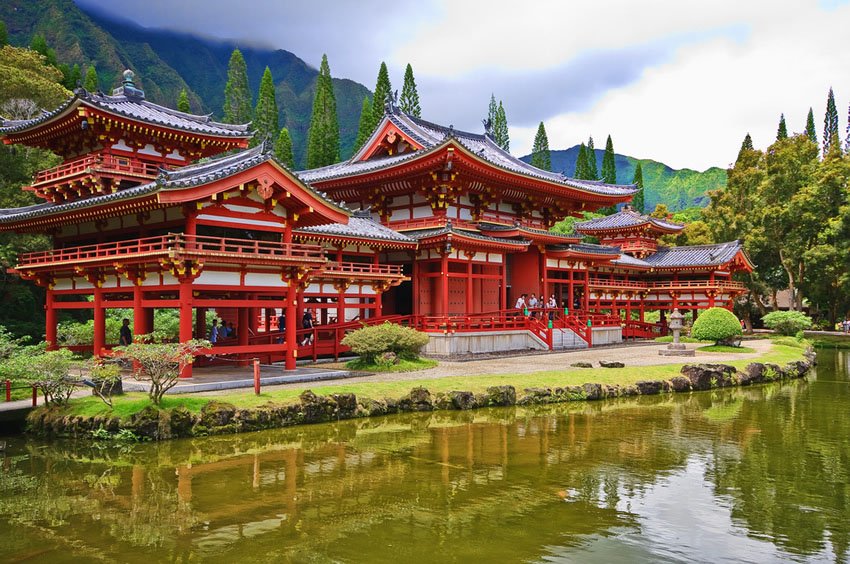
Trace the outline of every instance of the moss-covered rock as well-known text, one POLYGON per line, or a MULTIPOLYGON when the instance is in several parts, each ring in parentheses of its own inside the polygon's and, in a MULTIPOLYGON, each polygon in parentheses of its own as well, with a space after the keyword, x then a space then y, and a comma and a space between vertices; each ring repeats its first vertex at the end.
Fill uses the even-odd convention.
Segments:
POLYGON ((516 404, 516 391, 514 387, 509 385, 502 386, 492 386, 487 388, 487 405, 492 406, 512 406, 516 404))

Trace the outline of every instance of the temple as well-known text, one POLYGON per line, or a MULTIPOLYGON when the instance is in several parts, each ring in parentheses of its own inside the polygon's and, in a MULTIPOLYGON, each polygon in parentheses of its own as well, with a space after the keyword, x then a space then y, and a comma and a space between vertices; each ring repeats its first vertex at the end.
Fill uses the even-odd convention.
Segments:
POLYGON ((46 340, 57 347, 57 312, 70 309, 91 310, 94 320, 93 354, 108 354, 104 319, 108 308, 132 308, 134 334, 154 331, 153 312, 161 307, 180 310, 180 340, 207 337, 210 314, 235 327, 235 336, 218 340, 208 355, 243 362, 258 355, 293 369, 299 356, 340 355, 343 334, 366 323, 389 321, 412 325, 431 334, 427 352, 445 354, 517 349, 582 347, 657 334, 664 326, 645 322, 646 311, 727 307, 746 290, 731 275, 753 268, 739 242, 693 247, 660 246, 658 238, 679 232, 683 225, 642 215, 626 206, 613 215, 576 224, 577 233, 565 235, 549 230, 566 216, 630 202, 637 187, 574 179, 530 166, 498 147, 489 135, 463 132, 404 114, 389 102, 383 119, 361 149, 349 160, 319 169, 293 172, 275 158, 267 141, 250 148, 250 126, 224 124, 150 103, 126 70, 123 85, 110 95, 79 90, 60 107, 29 120, 0 122, 2 142, 48 149, 62 158, 62 165, 37 173, 28 189, 45 201, 28 207, 0 210, 0 230, 50 234, 53 249, 19 255, 14 272, 46 288, 46 340), (512 307, 520 295, 535 293, 558 307, 519 312, 512 307), (317 326, 303 330, 301 320, 309 307, 317 326))

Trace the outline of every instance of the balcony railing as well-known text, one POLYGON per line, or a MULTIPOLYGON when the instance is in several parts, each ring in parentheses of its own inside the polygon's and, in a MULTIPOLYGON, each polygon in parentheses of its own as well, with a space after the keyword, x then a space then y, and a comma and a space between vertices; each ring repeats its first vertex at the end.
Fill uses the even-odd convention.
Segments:
POLYGON ((589 283, 590 287, 621 289, 650 290, 649 291, 684 289, 697 289, 714 288, 726 290, 743 290, 747 288, 742 282, 727 280, 717 280, 713 281, 707 280, 658 281, 651 281, 645 282, 641 281, 611 280, 595 278, 590 278, 589 283))
POLYGON ((181 234, 169 234, 156 237, 27 253, 19 256, 18 269, 109 261, 113 260, 167 256, 171 254, 198 257, 210 257, 214 256, 244 259, 279 260, 290 262, 308 262, 322 265, 325 261, 323 249, 317 245, 291 244, 276 242, 210 237, 181 234))
POLYGON ((366 276, 389 277, 399 277, 403 276, 403 265, 385 264, 356 263, 352 262, 330 262, 323 268, 323 274, 343 276, 347 277, 366 276))
POLYGON ((34 176, 32 188, 37 188, 43 185, 80 175, 93 174, 109 174, 107 173, 145 178, 155 178, 160 170, 158 165, 135 160, 128 158, 109 155, 87 155, 87 156, 63 163, 53 168, 38 172, 34 176))

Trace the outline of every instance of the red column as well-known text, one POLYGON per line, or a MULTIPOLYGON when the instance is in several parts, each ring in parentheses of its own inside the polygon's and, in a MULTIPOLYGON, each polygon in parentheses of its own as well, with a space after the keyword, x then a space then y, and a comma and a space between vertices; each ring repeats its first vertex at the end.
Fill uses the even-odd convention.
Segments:
POLYGON ((296 304, 297 300, 297 290, 291 282, 287 293, 285 313, 286 320, 285 335, 285 349, 286 353, 285 360, 285 370, 292 370, 296 369, 297 349, 296 320, 297 314, 296 304))
POLYGON ((509 306, 507 302, 507 272, 506 263, 507 255, 503 253, 502 258, 502 262, 500 266, 502 278, 501 289, 500 302, 500 310, 507 310, 509 306))
POLYGON ((136 283, 133 288, 133 327, 134 337, 140 335, 150 332, 146 329, 146 313, 142 306, 143 295, 142 286, 136 283))
POLYGON ((96 287, 93 292, 94 298, 93 304, 94 310, 94 329, 93 356, 100 356, 105 348, 105 311, 103 305, 103 292, 102 288, 96 287))
POLYGON ((574 271, 571 266, 568 275, 568 299, 567 306, 570 313, 574 308, 574 271))
POLYGON ((420 271, 419 264, 419 260, 417 255, 414 251, 413 255, 412 274, 412 299, 413 305, 412 310, 414 315, 416 316, 420 315, 420 303, 419 296, 420 290, 419 271, 420 271))
POLYGON ((48 350, 55 350, 57 347, 57 320, 56 311, 54 308, 54 291, 48 287, 46 291, 45 310, 45 340, 49 343, 48 350))
POLYGON ((448 254, 445 253, 441 255, 441 289, 442 309, 442 313, 447 315, 449 313, 448 302, 449 291, 448 284, 448 275, 449 271, 448 262, 448 254))
MULTIPOLYGON (((376 290, 375 298, 374 303, 374 316, 379 317, 383 315, 382 306, 382 290, 376 290)), ((375 253, 373 261, 373 265, 377 267, 380 265, 380 250, 375 248, 375 253)))
MULTIPOLYGON (((192 291, 192 283, 191 279, 181 279, 179 286, 179 339, 181 343, 192 340, 192 300, 193 296, 192 291)), ((192 365, 190 364, 184 367, 180 374, 180 378, 192 378, 192 365)))
POLYGON ((472 271, 472 259, 470 258, 467 264, 466 296, 465 305, 465 311, 468 315, 472 313, 474 298, 473 286, 472 271))
POLYGON ((583 309, 587 312, 589 312, 590 298, 589 272, 589 269, 586 264, 585 269, 585 279, 584 300, 584 304, 583 309))

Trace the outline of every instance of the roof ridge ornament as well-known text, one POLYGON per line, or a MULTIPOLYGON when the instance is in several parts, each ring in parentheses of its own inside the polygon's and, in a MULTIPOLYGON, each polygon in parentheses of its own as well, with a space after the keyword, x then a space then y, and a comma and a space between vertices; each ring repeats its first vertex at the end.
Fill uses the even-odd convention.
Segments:
POLYGON ((390 93, 387 97, 385 101, 385 112, 388 114, 395 114, 396 112, 398 101, 398 91, 397 89, 392 93, 390 93))
POLYGON ((488 117, 489 118, 482 119, 482 124, 483 122, 485 132, 485 136, 492 137, 492 120, 488 117))
POLYGON ((273 144, 271 138, 268 133, 263 140, 260 145, 260 150, 261 154, 266 155, 270 155, 273 151, 273 144))

